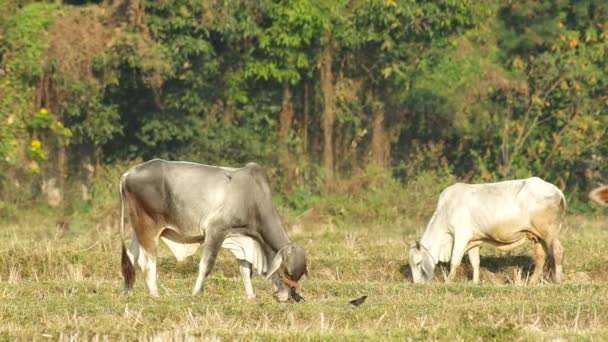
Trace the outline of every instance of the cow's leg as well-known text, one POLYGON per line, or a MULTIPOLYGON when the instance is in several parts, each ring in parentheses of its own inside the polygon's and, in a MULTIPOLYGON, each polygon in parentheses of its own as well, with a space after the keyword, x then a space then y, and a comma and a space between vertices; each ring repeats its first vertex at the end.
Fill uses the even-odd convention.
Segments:
POLYGON ((147 256, 147 263, 145 271, 144 269, 144 274, 145 280, 151 296, 155 297, 159 297, 159 293, 157 285, 157 280, 156 257, 156 253, 149 253, 147 256))
POLYGON ((479 283, 480 269, 480 248, 481 247, 477 246, 472 248, 468 251, 469 260, 473 269, 473 282, 475 283, 479 283))
POLYGON ((151 295, 155 297, 159 296, 156 277, 156 249, 147 250, 141 246, 135 238, 132 242, 127 254, 134 266, 142 271, 146 285, 151 295))
POLYGON ((155 297, 159 297, 159 293, 157 285, 157 280, 156 259, 157 249, 158 243, 150 242, 145 245, 145 248, 143 244, 142 245, 139 253, 138 264, 144 276, 145 282, 151 296, 155 297))
POLYGON ((157 276, 156 261, 157 257, 158 243, 160 232, 154 232, 152 227, 147 232, 152 234, 145 235, 141 237, 139 242, 140 246, 139 253, 138 264, 141 269, 144 276, 145 282, 151 296, 158 297, 159 293, 157 285, 157 276))
POLYGON ((130 246, 127 251, 127 255, 132 265, 134 265, 135 269, 137 269, 141 270, 140 263, 139 258, 140 260, 140 245, 135 233, 133 233, 132 236, 132 240, 130 246))
POLYGON ((545 247, 542 241, 535 241, 534 249, 535 253, 535 266, 534 271, 529 281, 530 284, 534 284, 538 283, 546 262, 547 254, 545 251, 545 247))
POLYGON ((147 288, 152 296, 159 297, 156 278, 156 258, 158 246, 158 242, 161 230, 156 223, 151 217, 138 207, 137 202, 130 205, 131 222, 133 226, 133 238, 130 249, 130 252, 133 258, 134 264, 142 270, 147 288))
MULTIPOLYGON (((138 261, 138 263, 143 273, 146 285, 151 296, 155 297, 159 297, 159 293, 157 285, 157 275, 156 262, 158 246, 158 243, 160 232, 156 232, 153 234, 146 235, 139 240, 141 246, 138 261)), ((148 233, 154 232, 149 228, 148 233)))
POLYGON ((255 295, 252 284, 252 264, 245 260, 238 260, 242 280, 244 285, 247 298, 251 299, 255 298, 255 295))
POLYGON ((562 260, 563 262, 563 249, 559 239, 555 238, 547 243, 547 248, 549 252, 552 256, 554 264, 554 279, 556 283, 560 283, 562 281, 563 273, 562 260))
POLYGON ((450 264, 450 271, 447 278, 448 282, 452 281, 455 277, 459 266, 461 262, 465 252, 468 243, 469 243, 471 236, 465 233, 468 229, 465 228, 463 229, 457 227, 453 230, 456 232, 454 238, 453 247, 450 264))
POLYGON ((545 247, 545 253, 547 254, 545 266, 553 275, 554 279, 557 283, 561 282, 563 274, 562 262, 563 260, 563 249, 559 240, 559 236, 562 224, 561 219, 562 212, 549 212, 534 218, 532 222, 533 224, 540 234, 540 238, 544 241, 545 247))
POLYGON ((222 230, 220 229, 209 228, 208 231, 216 231, 216 233, 211 233, 207 234, 205 241, 202 246, 202 254, 199 266, 199 271, 192 293, 197 294, 201 293, 205 280, 212 268, 225 236, 217 232, 222 230))

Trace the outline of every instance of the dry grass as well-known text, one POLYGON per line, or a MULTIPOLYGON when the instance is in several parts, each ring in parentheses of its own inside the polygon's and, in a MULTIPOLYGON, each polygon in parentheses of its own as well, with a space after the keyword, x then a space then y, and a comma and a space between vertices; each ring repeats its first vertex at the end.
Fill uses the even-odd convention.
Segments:
MULTIPOLYGON (((119 270, 119 240, 117 230, 96 227, 85 222, 72 222, 68 231, 59 239, 46 220, 0 227, 0 327, 0 339, 16 339, 91 340, 100 341, 121 339, 153 341, 178 340, 191 341, 233 338, 252 340, 287 339, 358 340, 362 339, 469 340, 543 340, 584 338, 602 340, 608 338, 608 293, 605 250, 608 245, 608 233, 605 229, 606 218, 570 217, 562 239, 566 253, 566 281, 559 285, 548 283, 527 287, 525 283, 532 266, 532 244, 527 244, 510 253, 501 253, 490 247, 482 247, 482 285, 473 285, 466 278, 471 269, 465 265, 459 281, 448 285, 440 281, 425 285, 413 285, 407 277, 405 244, 419 237, 421 229, 381 226, 362 226, 290 220, 292 237, 304 245, 310 256, 310 278, 303 282, 301 292, 307 301, 299 304, 279 304, 272 299, 270 283, 257 276, 253 280, 258 298, 246 301, 235 260, 223 250, 202 296, 191 296, 198 261, 192 258, 180 265, 164 250, 159 262, 159 282, 161 297, 157 299, 148 296, 139 273, 134 294, 126 296, 121 293, 122 282, 119 270), (348 306, 347 301, 364 294, 370 295, 361 307, 348 306)), ((440 268, 436 278, 443 279, 440 268)))

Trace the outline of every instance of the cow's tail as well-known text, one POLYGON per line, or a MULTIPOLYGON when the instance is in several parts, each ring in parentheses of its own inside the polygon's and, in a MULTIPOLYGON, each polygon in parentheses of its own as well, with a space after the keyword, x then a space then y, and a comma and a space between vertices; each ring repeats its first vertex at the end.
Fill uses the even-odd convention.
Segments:
POLYGON ((126 172, 121 178, 119 188, 121 206, 120 229, 120 233, 122 250, 121 261, 121 269, 124 281, 124 291, 126 292, 130 291, 133 287, 135 279, 135 273, 134 266, 129 258, 125 244, 125 207, 127 200, 126 195, 124 191, 125 182, 127 174, 126 172))
POLYGON ((559 205, 561 213, 564 215, 567 207, 567 204, 565 196, 561 190, 558 190, 561 198, 560 201, 559 205))
POLYGON ((562 191, 558 189, 559 197, 559 202, 557 206, 558 224, 558 232, 560 232, 565 222, 566 216, 567 202, 565 196, 562 191))

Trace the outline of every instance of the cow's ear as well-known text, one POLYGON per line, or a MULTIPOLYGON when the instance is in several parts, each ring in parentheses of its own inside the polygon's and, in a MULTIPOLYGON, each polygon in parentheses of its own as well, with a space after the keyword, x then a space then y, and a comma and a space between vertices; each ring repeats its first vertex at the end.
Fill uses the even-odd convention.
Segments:
POLYGON ((281 249, 275 256, 272 261, 270 265, 269 269, 266 275, 266 279, 270 279, 276 272, 280 267, 283 261, 283 252, 281 249))

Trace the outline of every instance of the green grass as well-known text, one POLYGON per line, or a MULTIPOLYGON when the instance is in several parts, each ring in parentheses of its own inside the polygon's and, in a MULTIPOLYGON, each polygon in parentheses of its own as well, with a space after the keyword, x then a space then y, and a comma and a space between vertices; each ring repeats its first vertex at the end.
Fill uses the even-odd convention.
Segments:
POLYGON ((569 217, 562 234, 566 257, 565 265, 566 281, 562 284, 543 283, 537 286, 523 286, 522 282, 532 265, 532 244, 528 243, 509 253, 502 253, 489 246, 482 246, 482 284, 474 285, 466 278, 470 270, 466 261, 457 283, 445 284, 439 269, 435 283, 414 286, 407 276, 405 246, 420 236, 424 222, 407 222, 406 226, 388 225, 374 226, 333 223, 329 220, 304 215, 287 221, 291 237, 305 246, 309 256, 309 278, 302 282, 301 293, 307 301, 296 304, 279 304, 272 298, 270 282, 254 276, 255 300, 245 298, 236 262, 226 250, 222 252, 201 296, 190 295, 199 262, 194 257, 179 265, 164 247, 159 262, 160 298, 150 298, 138 272, 135 291, 130 296, 121 294, 122 280, 119 269, 120 242, 114 219, 106 219, 97 224, 73 218, 67 229, 58 228, 51 219, 26 217, 17 223, 4 223, 0 230, 0 339, 44 340, 95 339, 161 340, 210 338, 260 340, 279 339, 352 340, 372 339, 417 340, 551 340, 558 337, 573 340, 606 340, 608 336, 608 288, 606 281, 608 236, 605 217, 569 217), (364 294, 370 295, 361 307, 348 306, 347 301, 364 294))

